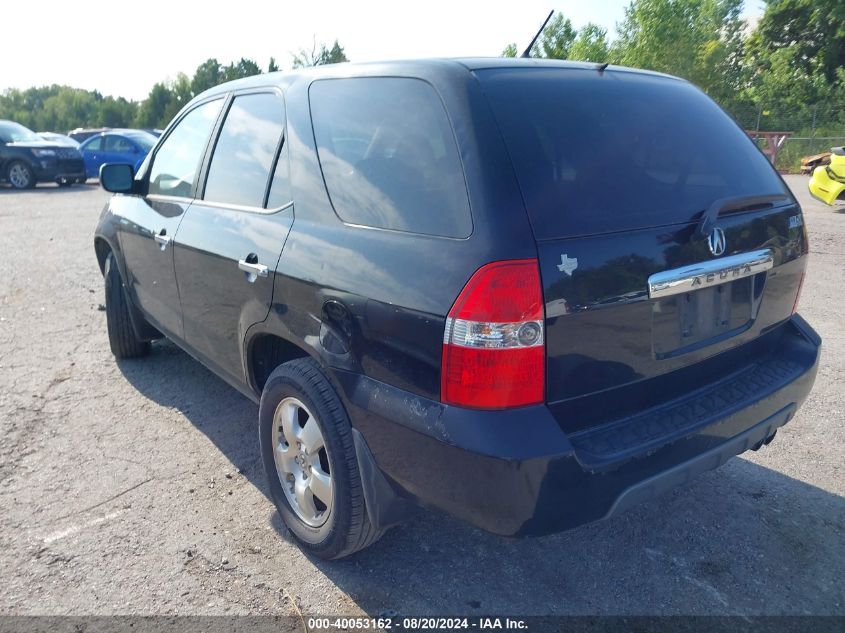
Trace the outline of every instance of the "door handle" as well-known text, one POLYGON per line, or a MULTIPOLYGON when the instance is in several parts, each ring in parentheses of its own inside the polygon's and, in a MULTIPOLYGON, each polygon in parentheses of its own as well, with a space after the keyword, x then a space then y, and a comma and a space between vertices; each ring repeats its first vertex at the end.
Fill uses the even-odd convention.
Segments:
POLYGON ((268 266, 245 260, 238 260, 238 268, 242 271, 246 273, 246 279, 252 283, 259 277, 268 277, 269 271, 268 266))
POLYGON ((171 238, 166 235, 166 230, 162 229, 159 233, 154 235, 154 239, 156 243, 160 246, 160 251, 165 251, 167 247, 171 242, 171 238))

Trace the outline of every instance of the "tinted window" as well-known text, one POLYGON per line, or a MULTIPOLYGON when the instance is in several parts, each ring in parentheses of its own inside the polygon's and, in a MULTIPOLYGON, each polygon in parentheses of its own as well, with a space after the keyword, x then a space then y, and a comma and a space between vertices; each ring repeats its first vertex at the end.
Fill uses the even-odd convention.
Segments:
POLYGON ((223 101, 218 99, 198 106, 187 114, 170 133, 156 153, 150 173, 148 193, 185 197, 190 197, 201 158, 218 115, 223 101))
POLYGON ((124 153, 130 153, 135 149, 132 143, 125 138, 119 136, 109 135, 105 137, 105 151, 124 153))
POLYGON ((257 207, 262 207, 269 177, 277 149, 284 127, 285 114, 282 98, 272 92, 239 96, 235 98, 228 112, 214 150, 203 199, 216 202, 257 207))
POLYGON ((89 151, 99 151, 102 149, 103 141, 103 137, 98 136, 85 145, 84 150, 89 151))
POLYGON ((566 69, 499 69, 478 72, 508 146, 536 236, 541 239, 652 226, 693 220, 719 197, 784 192, 784 187, 771 166, 742 131, 708 98, 687 82, 635 73, 566 69))
POLYGON ((312 118, 320 161, 331 200, 338 215, 345 221, 355 224, 452 237, 466 237, 471 233, 472 225, 463 173, 453 133, 441 100, 430 85, 420 80, 400 78, 357 78, 316 81, 310 88, 312 118))

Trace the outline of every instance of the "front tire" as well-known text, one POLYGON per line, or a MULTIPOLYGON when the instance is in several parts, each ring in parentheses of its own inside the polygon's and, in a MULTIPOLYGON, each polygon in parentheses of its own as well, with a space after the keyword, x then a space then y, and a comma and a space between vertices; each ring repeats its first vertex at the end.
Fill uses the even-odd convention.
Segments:
POLYGON ((109 253, 106 259, 104 270, 107 327, 110 346, 113 355, 119 359, 133 358, 147 355, 150 351, 150 342, 141 340, 136 335, 129 312, 130 307, 128 303, 119 270, 113 253, 109 253))
POLYGON ((9 166, 7 170, 6 178, 13 188, 20 190, 30 189, 34 187, 36 183, 35 175, 31 167, 22 161, 14 161, 9 166))
POLYGON ((262 458, 271 496, 283 521, 304 550, 323 559, 336 559, 348 556, 370 545, 382 535, 370 525, 348 415, 334 389, 316 362, 310 358, 293 360, 276 368, 266 382, 261 399, 259 413, 259 436, 262 458))

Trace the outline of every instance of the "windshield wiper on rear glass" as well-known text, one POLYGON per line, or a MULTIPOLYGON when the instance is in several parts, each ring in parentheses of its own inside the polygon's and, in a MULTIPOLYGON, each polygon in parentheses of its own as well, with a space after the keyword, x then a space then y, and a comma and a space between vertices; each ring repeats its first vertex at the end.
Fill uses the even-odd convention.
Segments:
POLYGON ((767 208, 773 206, 774 202, 789 199, 785 193, 745 196, 736 196, 717 199, 708 209, 704 210, 694 232, 691 237, 691 241, 698 241, 707 239, 714 227, 717 219, 721 213, 729 211, 733 212, 767 208))

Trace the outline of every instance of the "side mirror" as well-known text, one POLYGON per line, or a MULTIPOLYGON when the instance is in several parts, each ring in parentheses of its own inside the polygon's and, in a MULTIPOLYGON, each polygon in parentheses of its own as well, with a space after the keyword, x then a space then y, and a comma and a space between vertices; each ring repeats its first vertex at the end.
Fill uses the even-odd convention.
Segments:
POLYGON ((107 164, 100 166, 100 184, 104 190, 114 193, 128 193, 132 191, 134 187, 134 171, 131 165, 125 164, 107 164))

